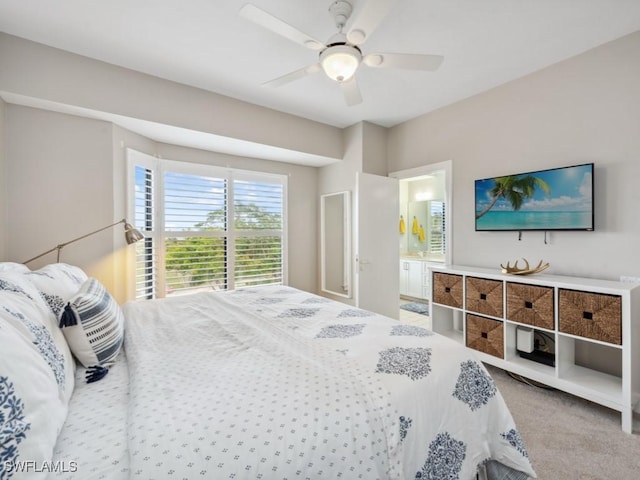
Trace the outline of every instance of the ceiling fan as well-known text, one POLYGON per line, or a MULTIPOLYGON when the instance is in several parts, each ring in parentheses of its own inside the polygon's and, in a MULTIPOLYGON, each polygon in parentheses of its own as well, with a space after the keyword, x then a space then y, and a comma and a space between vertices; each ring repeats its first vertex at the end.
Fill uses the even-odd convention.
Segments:
POLYGON ((362 102, 362 98, 355 74, 361 64, 376 68, 394 68, 429 71, 435 71, 443 61, 443 56, 434 55, 399 53, 371 53, 363 55, 360 47, 372 33, 397 0, 367 0, 358 16, 354 18, 347 33, 342 32, 353 11, 352 2, 345 0, 336 0, 331 2, 329 12, 333 18, 338 31, 325 43, 321 42, 265 11, 252 4, 245 4, 239 12, 242 17, 309 49, 319 51, 318 62, 269 81, 263 85, 278 87, 309 75, 324 71, 327 76, 338 83, 343 93, 347 105, 352 106, 362 102))

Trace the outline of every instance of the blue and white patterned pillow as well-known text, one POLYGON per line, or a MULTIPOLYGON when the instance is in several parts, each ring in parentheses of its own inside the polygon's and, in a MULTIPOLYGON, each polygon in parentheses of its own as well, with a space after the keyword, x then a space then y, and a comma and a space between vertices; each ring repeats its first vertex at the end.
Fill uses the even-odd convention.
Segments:
POLYGON ((0 314, 0 479, 37 478, 44 478, 46 473, 33 472, 29 475, 17 474, 14 467, 18 461, 32 462, 36 465, 42 465, 46 462, 51 462, 53 450, 59 433, 67 415, 68 405, 60 390, 56 377, 48 360, 43 357, 40 345, 33 343, 31 339, 6 311, 2 310, 0 314))
MULTIPOLYGON (((11 326, 24 337, 26 341, 31 343, 50 367, 50 371, 58 385, 60 393, 65 402, 69 401, 74 387, 75 363, 66 340, 58 326, 58 322, 38 290, 29 280, 29 269, 25 270, 9 270, 0 271, 0 322, 11 326)), ((0 354, 5 354, 1 348, 0 354)))
POLYGON ((94 278, 89 278, 81 287, 79 291, 70 299, 65 307, 60 319, 60 326, 74 355, 86 367, 90 369, 87 379, 89 382, 98 380, 107 373, 107 369, 115 360, 123 343, 124 333, 124 317, 119 306, 100 282, 94 278))

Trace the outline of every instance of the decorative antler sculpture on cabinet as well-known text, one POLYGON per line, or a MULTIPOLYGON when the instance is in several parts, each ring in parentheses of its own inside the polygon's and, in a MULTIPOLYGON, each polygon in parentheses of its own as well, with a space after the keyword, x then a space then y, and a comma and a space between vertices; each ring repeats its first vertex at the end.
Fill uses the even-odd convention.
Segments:
POLYGON ((507 266, 500 264, 502 273, 517 275, 524 275, 536 273, 540 273, 549 267, 549 262, 543 264, 543 260, 540 260, 537 266, 531 268, 528 261, 523 258, 525 264, 525 268, 519 268, 517 259, 512 267, 508 261, 506 265, 507 266))

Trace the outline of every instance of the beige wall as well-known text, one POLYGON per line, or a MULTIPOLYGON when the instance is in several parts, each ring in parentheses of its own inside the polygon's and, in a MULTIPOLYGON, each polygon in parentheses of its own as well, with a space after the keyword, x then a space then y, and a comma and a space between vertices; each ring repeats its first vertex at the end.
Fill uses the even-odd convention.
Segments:
POLYGON ((202 90, 130 70, 46 46, 0 32, 0 91, 18 95, 160 123, 296 151, 338 159, 342 158, 342 133, 341 129, 202 90))
POLYGON ((363 122, 362 154, 363 172, 376 175, 386 176, 389 172, 387 169, 387 141, 388 129, 384 127, 367 122, 363 122))
POLYGON ((499 268, 500 263, 524 257, 532 261, 543 259, 551 264, 550 273, 609 279, 618 279, 620 275, 640 276, 640 256, 637 249, 640 242, 640 190, 637 183, 640 177, 640 33, 638 32, 487 92, 397 126, 390 130, 388 142, 389 171, 397 171, 451 159, 453 164, 453 263, 499 268), (516 232, 474 232, 474 179, 582 163, 595 162, 595 232, 550 232, 545 245, 543 232, 524 233, 521 242, 516 232))
POLYGON ((387 176, 387 135, 388 129, 368 122, 360 122, 343 130, 344 155, 342 161, 320 168, 319 181, 319 190, 320 194, 342 191, 351 191, 355 190, 356 172, 361 172, 387 176))
POLYGON ((0 98, 0 261, 5 261, 7 257, 7 229, 3 227, 7 225, 8 208, 7 203, 8 199, 6 185, 6 181, 5 140, 5 111, 6 105, 4 101, 0 98))
MULTIPOLYGON (((126 148, 130 147, 149 154, 172 159, 289 175, 288 188, 289 208, 288 212, 289 284, 298 288, 314 291, 316 287, 317 221, 317 168, 231 156, 157 143, 106 122, 14 105, 6 105, 6 144, 8 201, 11 208, 3 231, 8 231, 8 248, 5 260, 21 262, 66 241, 126 217, 126 148)), ((79 266, 103 282, 119 302, 127 300, 125 277, 127 252, 121 228, 117 227, 66 247, 62 252, 61 261, 79 266)), ((54 253, 28 265, 34 268, 56 261, 54 253)))
MULTIPOLYGON (((113 222, 114 215, 112 139, 111 127, 109 123, 12 105, 6 105, 6 127, 7 189, 9 209, 7 226, 8 236, 7 260, 21 262, 57 245, 113 222)), ((97 274, 97 261, 111 254, 111 232, 107 231, 62 250, 61 261, 83 266, 90 275, 97 274)), ((30 267, 35 268, 55 261, 56 257, 54 253, 32 263, 30 267)), ((102 280, 111 287, 113 280, 103 274, 102 280)))

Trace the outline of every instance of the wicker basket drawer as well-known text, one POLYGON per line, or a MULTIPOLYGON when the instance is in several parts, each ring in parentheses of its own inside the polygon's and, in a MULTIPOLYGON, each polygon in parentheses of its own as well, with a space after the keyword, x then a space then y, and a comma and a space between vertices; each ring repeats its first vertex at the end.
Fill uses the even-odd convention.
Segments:
POLYGON ((621 321, 622 316, 620 296, 564 289, 559 289, 559 331, 619 345, 622 343, 621 332, 622 328, 621 321))
POLYGON ((544 287, 511 282, 507 282, 507 319, 513 321, 548 329, 550 330, 554 329, 554 291, 553 287, 544 287))
POLYGON ((466 346, 499 358, 504 358, 504 341, 503 322, 482 317, 471 314, 466 314, 466 346))
POLYGON ((439 273, 434 271, 433 276, 433 293, 432 298, 433 302, 458 308, 463 308, 463 286, 462 275, 439 273))
POLYGON ((493 280, 471 277, 466 277, 466 309, 478 313, 499 317, 503 317, 503 282, 498 280, 493 280))

